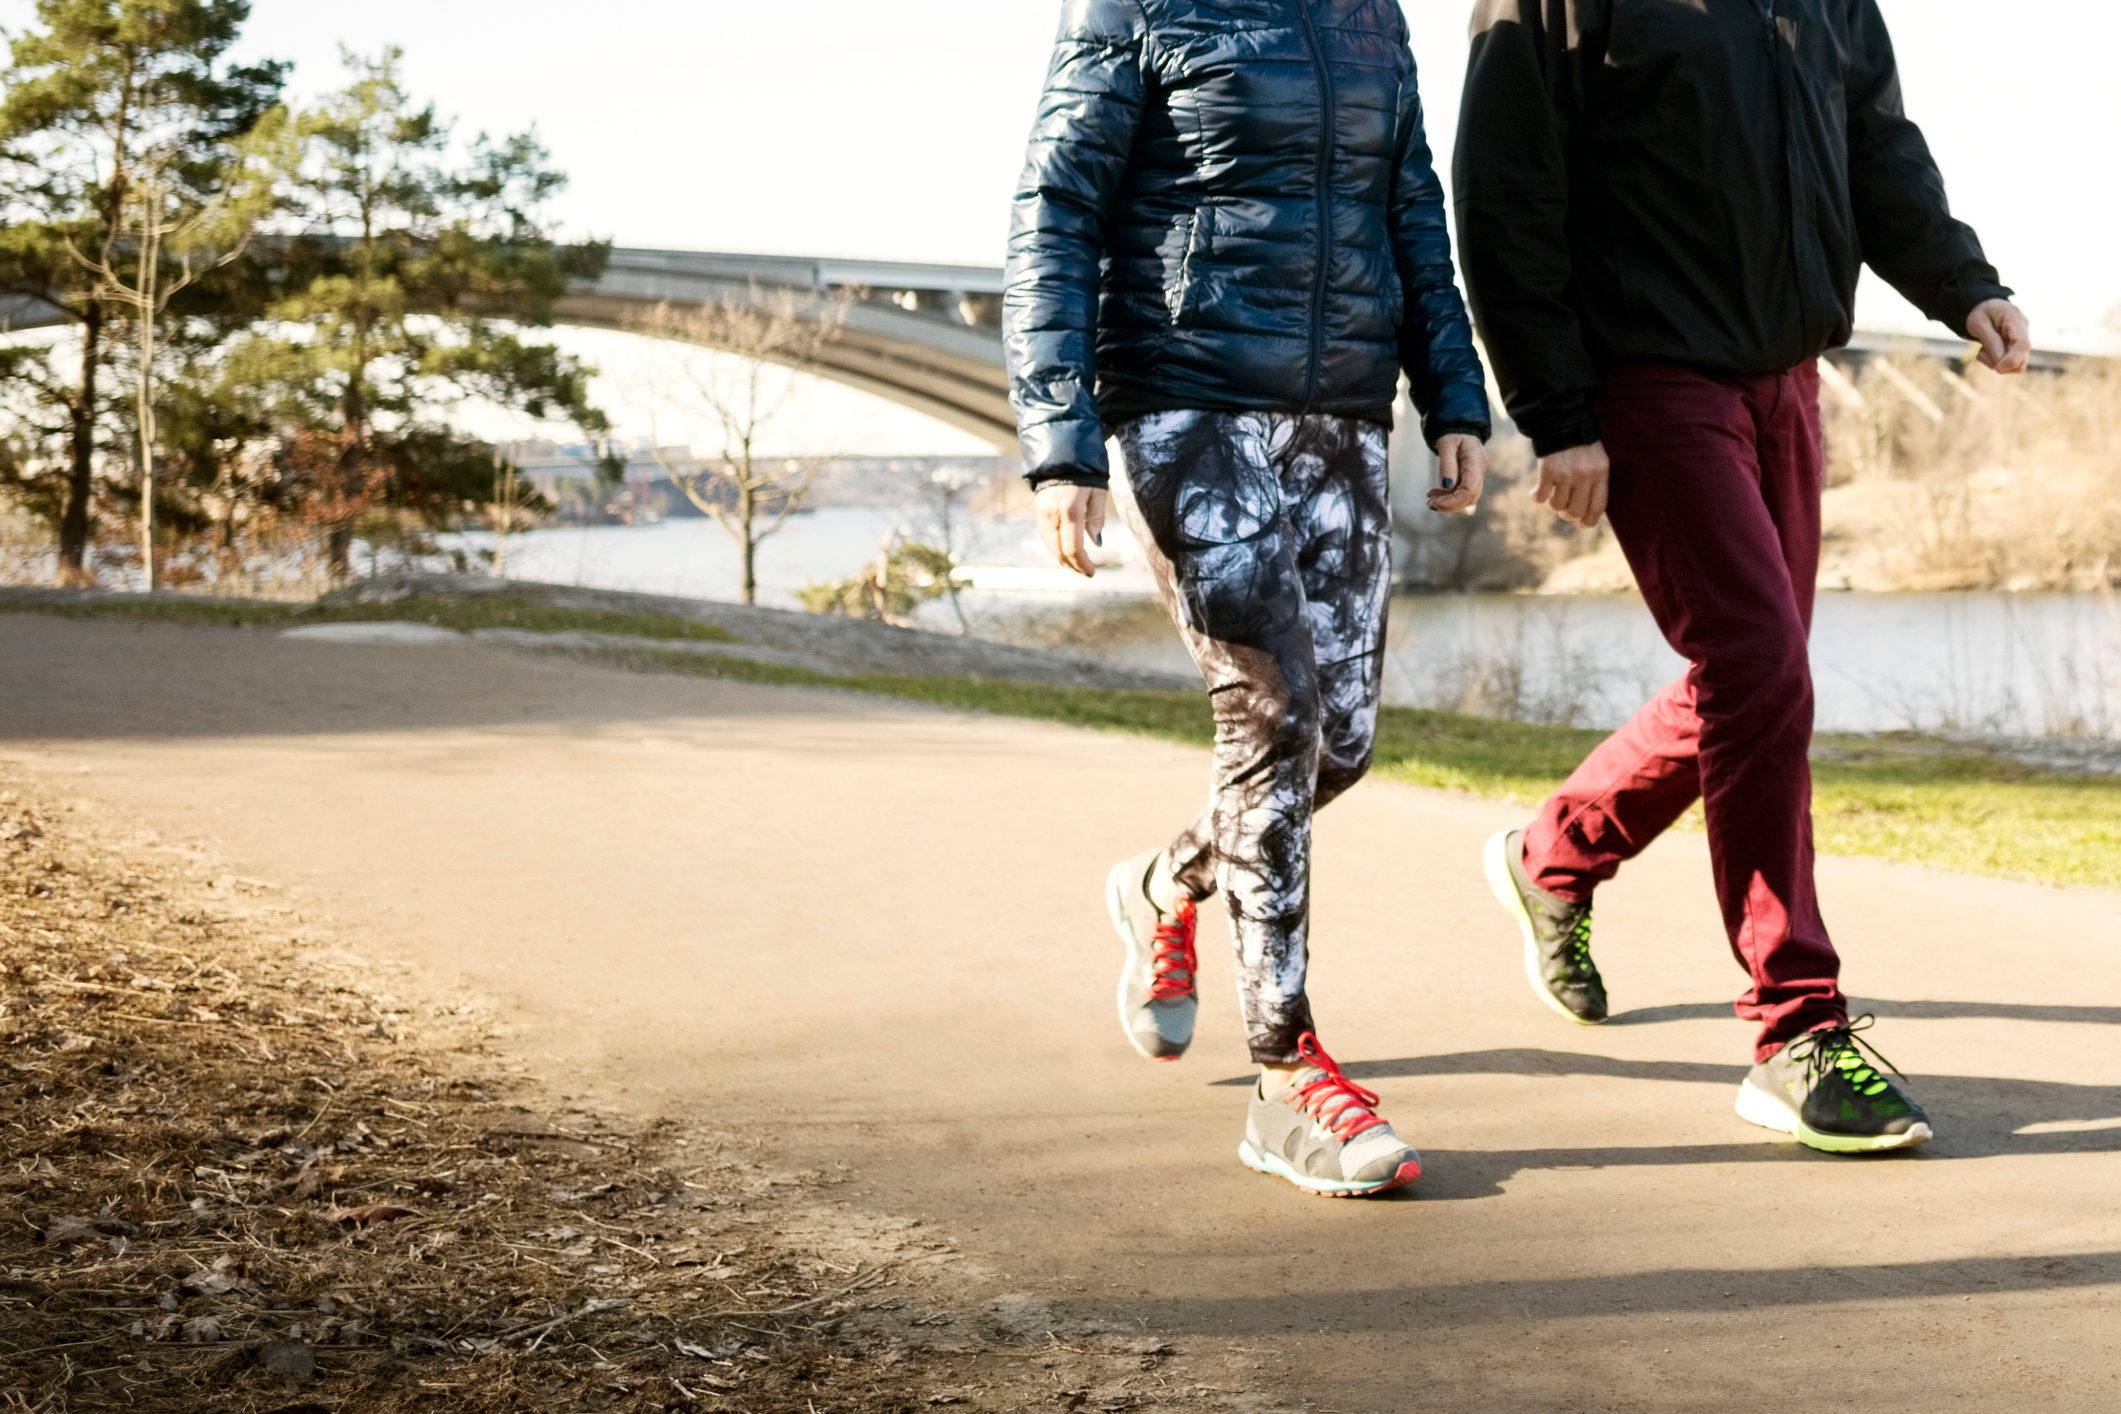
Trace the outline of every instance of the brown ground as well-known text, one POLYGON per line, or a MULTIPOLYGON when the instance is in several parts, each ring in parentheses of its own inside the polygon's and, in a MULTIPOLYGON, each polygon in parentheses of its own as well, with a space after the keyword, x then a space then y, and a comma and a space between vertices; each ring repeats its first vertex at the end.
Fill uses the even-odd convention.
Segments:
POLYGON ((862 1215, 836 1200, 845 1174, 776 1166, 755 1140, 563 1110, 488 1045, 475 1007, 413 1007, 381 990, 388 968, 336 952, 264 882, 216 872, 190 851, 0 789, 0 1020, 8 1163, 0 1173, 0 1409, 470 1413, 610 1410, 908 1411, 956 1403, 1002 1408, 1195 1406, 1221 1392, 1187 1386, 1170 1346, 1119 1330, 1081 1330, 1064 1346, 1025 1326, 1022 1310, 953 1308, 955 1251, 942 1233, 862 1215))
POLYGON ((1664 842, 1605 897, 1601 952, 1625 1015, 1604 1031, 1569 1029, 1531 1000, 1473 861, 1508 808, 1407 789, 1366 786, 1322 823, 1315 990, 1329 1040, 1425 1150, 1429 1174, 1404 1202, 1312 1203, 1235 1165, 1243 1067, 1226 974, 1211 956, 1201 1042, 1184 1066, 1145 1067, 1121 1044, 1110 1011, 1111 952, 1096 888, 1109 859, 1153 841, 1197 807, 1205 763, 1196 751, 810 691, 628 673, 479 646, 393 647, 289 641, 262 633, 0 617, 0 749, 43 790, 207 848, 367 954, 407 962, 424 999, 462 988, 499 999, 507 1034, 496 1044, 591 1109, 753 1140, 771 1163, 838 1174, 848 1214, 916 1219, 963 1250, 950 1290, 1022 1332, 1124 1330, 1175 1348, 1207 1406, 1342 1410, 1689 1411, 1822 1401, 1868 1410, 2121 1408, 2121 970, 2113 962, 2121 899, 1834 859, 1821 877, 1858 989, 1889 1017, 1876 1034, 1936 1113, 1942 1136, 1921 1156, 1852 1163, 1791 1148, 1729 1115, 1747 1041, 1724 1002, 1739 984, 1717 932, 1698 838, 1664 842))

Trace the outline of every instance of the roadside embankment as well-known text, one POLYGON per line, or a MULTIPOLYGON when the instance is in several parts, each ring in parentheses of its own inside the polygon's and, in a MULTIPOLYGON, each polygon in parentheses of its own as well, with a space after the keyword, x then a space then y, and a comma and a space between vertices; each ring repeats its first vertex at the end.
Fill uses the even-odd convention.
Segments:
POLYGON ((418 623, 506 642, 514 634, 517 646, 592 647, 607 639, 637 640, 731 664, 750 664, 831 679, 871 675, 947 677, 1124 690, 1172 689, 1187 685, 1165 675, 1125 670, 1038 650, 845 618, 721 602, 477 577, 407 573, 358 582, 311 604, 58 590, 0 589, 0 611, 28 609, 67 614, 140 616, 176 622, 293 629, 383 621, 418 623), (560 640, 540 644, 522 634, 560 640))

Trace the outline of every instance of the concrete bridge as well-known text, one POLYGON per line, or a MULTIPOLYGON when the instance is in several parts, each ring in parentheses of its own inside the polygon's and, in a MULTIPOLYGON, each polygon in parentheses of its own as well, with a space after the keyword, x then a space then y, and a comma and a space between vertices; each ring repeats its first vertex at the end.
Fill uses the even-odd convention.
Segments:
POLYGON ((788 290, 813 299, 820 312, 838 298, 851 297, 840 333, 821 350, 819 374, 935 417, 1013 454, 1017 445, 1002 359, 1000 328, 1001 270, 993 268, 615 248, 602 278, 562 299, 556 314, 563 323, 628 330, 658 304, 696 305, 711 301, 743 301, 788 290))
MULTIPOLYGON (((850 298, 840 335, 825 346, 817 373, 953 424, 1011 455, 1017 449, 1000 336, 1001 270, 985 267, 617 248, 602 276, 564 296, 555 314, 562 324, 626 330, 660 304, 689 305, 795 292, 819 312, 850 298)), ((1964 341, 1861 332, 1838 362, 1846 366, 1874 354, 1928 356, 1956 362, 1966 354, 1964 341)), ((0 297, 0 330, 42 327, 63 322, 57 310, 19 297, 0 297)), ((2043 351, 2035 356, 2035 366, 2058 370, 2071 360, 2067 354, 2043 351)))
MULTIPOLYGON (((791 291, 814 298, 822 311, 838 298, 852 297, 840 336, 825 347, 819 373, 956 425, 1012 455, 1017 446, 999 335, 1002 274, 999 268, 632 249, 615 249, 603 278, 563 300, 559 313, 564 322, 625 329, 656 304, 698 304, 713 300, 749 300, 754 292, 791 291)), ((1861 331, 1833 362, 1850 371, 1873 355, 1919 356, 1955 362, 1966 357, 1967 341, 1861 331)), ((2035 355, 2034 366, 2054 372, 2071 361, 2067 354, 2043 350, 2035 355)), ((1844 396, 1853 396, 1852 386, 1829 368, 1829 382, 1844 396)), ((1909 384, 1905 392, 1927 404, 1927 399, 1909 384)))

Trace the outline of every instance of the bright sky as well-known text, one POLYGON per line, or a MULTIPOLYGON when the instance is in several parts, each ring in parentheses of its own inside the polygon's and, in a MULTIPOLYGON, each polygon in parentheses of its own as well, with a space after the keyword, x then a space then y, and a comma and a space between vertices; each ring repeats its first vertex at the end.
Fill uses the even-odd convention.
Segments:
MULTIPOLYGON (((999 264, 1008 205, 1059 5, 1055 0, 603 0, 366 0, 357 5, 253 0, 250 51, 295 60, 297 90, 319 91, 335 79, 337 46, 402 45, 410 84, 474 130, 536 127, 574 183, 561 208, 570 228, 623 244, 999 264)), ((1900 50, 1910 109, 1931 137, 1959 212, 1973 223, 2047 340, 2092 342, 2121 307, 2121 185, 2114 176, 2121 137, 2121 88, 2111 69, 2121 45, 2121 4, 2100 0, 1883 0, 1900 50)), ((1456 114, 1471 0, 1406 0, 1435 144, 1447 154, 1456 114)), ((918 420, 874 410, 855 416, 898 451, 961 449, 965 443, 918 420)), ((1863 315, 1872 325, 1919 328, 1919 315, 1875 287, 1863 315)), ((585 340, 617 382, 633 385, 618 341, 585 340)), ((30 0, 0 0, 0 23, 13 29, 31 12, 30 0)), ((857 404, 835 395, 835 417, 857 404)))

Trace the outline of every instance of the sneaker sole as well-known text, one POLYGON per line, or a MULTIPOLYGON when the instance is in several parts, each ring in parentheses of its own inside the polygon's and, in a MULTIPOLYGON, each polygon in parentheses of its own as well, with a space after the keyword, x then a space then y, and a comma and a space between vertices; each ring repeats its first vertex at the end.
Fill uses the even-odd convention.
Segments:
POLYGON ((1114 867, 1108 877, 1107 896, 1108 914, 1125 950, 1125 960, 1116 991, 1116 1004, 1120 1025, 1129 1045, 1144 1058, 1157 1063, 1171 1063, 1180 1060, 1190 1043, 1190 1038, 1175 1053, 1164 1055, 1153 1054, 1140 1043, 1129 1024, 1130 1010, 1127 997, 1129 980, 1141 964, 1136 954, 1138 943, 1127 919, 1123 892, 1128 861, 1114 867))
POLYGON ((1801 1115, 1784 1100, 1756 1086, 1749 1079, 1742 1083, 1734 1108, 1739 1117, 1755 1125, 1789 1135, 1805 1146, 1824 1152, 1840 1154, 1882 1153, 1919 1147, 1934 1136, 1928 1123, 1918 1123, 1904 1133, 1870 1137, 1834 1135, 1818 1131, 1803 1122, 1801 1115))
POLYGON ((1405 1187, 1422 1176, 1418 1161, 1410 1160, 1402 1164, 1396 1173, 1387 1179, 1362 1183, 1321 1179, 1299 1174, 1280 1158, 1257 1149, 1247 1139, 1238 1146, 1238 1157, 1246 1167, 1259 1174, 1282 1179, 1309 1195, 1330 1198, 1367 1198, 1405 1187))
POLYGON ((1606 1024, 1606 1018, 1592 1019, 1578 1016, 1548 990, 1542 976, 1542 960, 1535 925, 1510 873, 1505 852, 1511 831, 1505 830, 1492 837, 1483 851, 1484 871, 1493 895, 1518 924, 1524 939, 1524 964, 1528 982, 1538 999, 1559 1015, 1579 1026, 1600 1026, 1606 1024))

